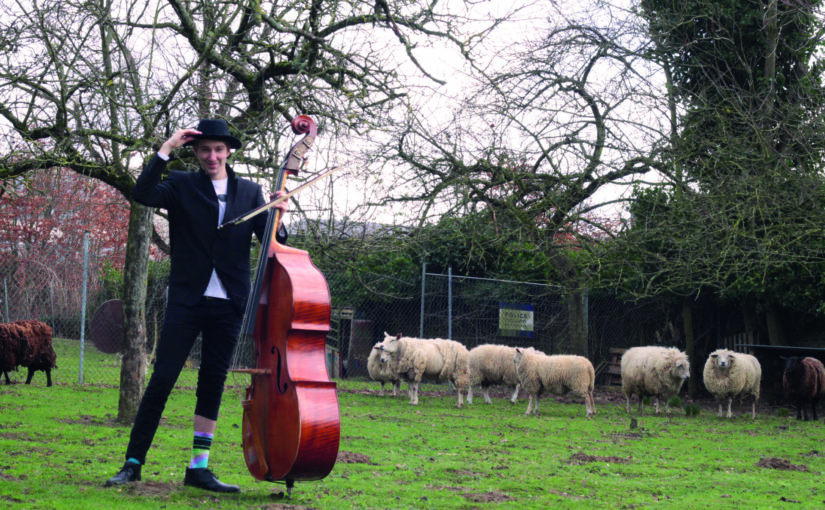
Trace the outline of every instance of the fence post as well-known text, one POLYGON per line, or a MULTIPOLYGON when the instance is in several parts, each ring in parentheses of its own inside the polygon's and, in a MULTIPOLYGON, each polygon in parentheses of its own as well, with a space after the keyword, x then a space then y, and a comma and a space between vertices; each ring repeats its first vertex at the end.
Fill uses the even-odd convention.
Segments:
POLYGON ((425 301, 425 293, 426 271, 426 262, 425 259, 422 263, 422 271, 421 294, 420 317, 420 329, 419 338, 424 338, 424 323, 425 301))
POLYGON ((6 322, 11 322, 11 320, 9 314, 9 307, 8 302, 9 304, 7 285, 7 278, 4 277, 4 290, 5 306, 6 322))
POLYGON ((450 265, 448 268, 448 314, 447 318, 448 324, 448 330, 447 339, 452 339, 452 270, 450 265))
POLYGON ((50 326, 52 327, 53 331, 55 330, 54 309, 54 298, 53 293, 54 295, 53 286, 53 281, 50 281, 50 326))
POLYGON ((88 259, 89 237, 89 233, 87 230, 84 234, 84 256, 83 275, 82 292, 81 315, 80 342, 80 352, 78 380, 78 384, 83 384, 83 371, 84 355, 85 333, 86 306, 87 294, 88 259))
MULTIPOLYGON (((585 338, 590 339, 589 330, 589 291, 587 285, 585 285, 585 302, 584 306, 585 314, 585 322, 584 320, 585 328, 585 338)), ((591 356, 595 353, 590 352, 590 342, 588 339, 586 346, 588 355, 591 356)))

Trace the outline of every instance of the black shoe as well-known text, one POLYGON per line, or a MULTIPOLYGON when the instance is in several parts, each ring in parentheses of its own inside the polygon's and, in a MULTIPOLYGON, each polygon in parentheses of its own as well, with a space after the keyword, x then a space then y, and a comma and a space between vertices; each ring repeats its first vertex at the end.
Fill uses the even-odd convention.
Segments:
POLYGON ((214 474, 208 468, 187 468, 184 480, 184 485, 215 492, 228 493, 235 493, 240 491, 239 487, 235 485, 231 485, 220 482, 214 474))
POLYGON ((133 462, 126 462, 119 472, 113 477, 107 480, 104 485, 106 487, 121 485, 131 482, 140 481, 141 479, 141 465, 133 462))

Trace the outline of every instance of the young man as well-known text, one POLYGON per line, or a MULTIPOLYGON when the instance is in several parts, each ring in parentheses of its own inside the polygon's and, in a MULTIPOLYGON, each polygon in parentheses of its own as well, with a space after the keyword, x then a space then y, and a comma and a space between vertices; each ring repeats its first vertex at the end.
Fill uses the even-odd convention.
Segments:
MULTIPOLYGON (((115 486, 141 480, 141 469, 156 432, 165 405, 198 334, 202 334, 202 358, 198 374, 194 420, 193 454, 183 484, 215 492, 238 492, 240 487, 223 483, 207 468, 209 452, 216 426, 224 385, 250 289, 250 254, 252 233, 262 238, 268 215, 262 214, 249 221, 220 229, 216 228, 225 220, 234 218, 265 203, 260 185, 236 176, 227 162, 232 150, 241 148, 241 141, 230 134, 226 121, 205 119, 199 122, 197 129, 181 129, 168 139, 138 177, 133 192, 133 198, 144 206, 165 208, 168 212, 170 235, 171 261, 166 314, 157 347, 154 369, 138 410, 126 452, 126 462, 117 474, 106 481, 105 486, 115 486), (183 146, 192 146, 200 163, 200 170, 196 172, 171 171, 166 178, 161 179, 172 151, 183 146)), ((279 228, 278 237, 282 243, 287 235, 279 228)), ((286 201, 278 206, 282 213, 286 211, 286 201)))

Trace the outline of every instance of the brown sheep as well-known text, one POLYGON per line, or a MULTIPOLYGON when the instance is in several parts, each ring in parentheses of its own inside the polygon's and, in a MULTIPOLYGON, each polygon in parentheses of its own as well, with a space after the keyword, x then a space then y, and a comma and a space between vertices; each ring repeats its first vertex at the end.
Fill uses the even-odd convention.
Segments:
POLYGON ((0 324, 0 371, 5 376, 6 384, 11 384, 8 372, 14 370, 21 366, 28 368, 26 384, 30 384, 35 372, 39 370, 45 372, 47 377, 47 386, 52 386, 51 369, 56 367, 56 354, 52 345, 52 330, 47 324, 36 320, 22 320, 0 324))
POLYGON ((793 402, 797 408, 797 420, 808 420, 806 405, 810 405, 812 409, 813 420, 817 420, 817 414, 816 407, 825 395, 825 367, 822 362, 815 358, 794 356, 781 358, 787 362, 783 375, 783 386, 785 397, 793 402))

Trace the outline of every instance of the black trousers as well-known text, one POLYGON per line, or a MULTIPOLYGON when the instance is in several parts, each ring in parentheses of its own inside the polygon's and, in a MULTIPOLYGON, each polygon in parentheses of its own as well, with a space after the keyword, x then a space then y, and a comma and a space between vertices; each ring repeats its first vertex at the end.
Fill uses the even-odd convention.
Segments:
POLYGON ((226 378, 239 332, 242 318, 229 300, 209 298, 204 297, 196 306, 188 306, 172 303, 168 304, 163 326, 156 350, 156 359, 153 372, 140 403, 126 452, 126 458, 135 458, 143 464, 156 432, 168 398, 190 353, 198 334, 202 332, 202 354, 197 383, 195 414, 211 420, 217 420, 226 378))

